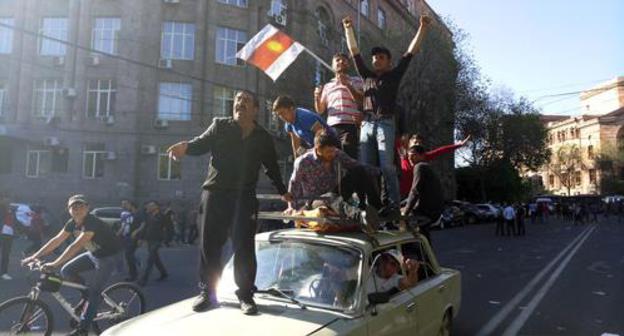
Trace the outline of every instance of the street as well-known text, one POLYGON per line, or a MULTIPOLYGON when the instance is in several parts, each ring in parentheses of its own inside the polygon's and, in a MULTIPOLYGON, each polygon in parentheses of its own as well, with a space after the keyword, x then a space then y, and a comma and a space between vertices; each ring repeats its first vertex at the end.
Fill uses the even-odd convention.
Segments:
MULTIPOLYGON (((527 235, 523 237, 494 237, 494 224, 474 225, 432 232, 432 239, 439 263, 444 266, 459 269, 462 273, 462 304, 458 318, 454 322, 454 335, 583 335, 624 334, 624 319, 620 308, 624 305, 624 225, 613 218, 594 224, 575 226, 551 218, 547 224, 527 224, 527 235)), ((145 288, 149 311, 196 294, 196 248, 191 245, 161 249, 164 262, 171 276, 165 282, 150 282, 145 288)), ((19 295, 26 294, 29 288, 26 271, 17 267, 19 252, 24 243, 17 242, 10 268, 15 280, 0 282, 0 301, 19 295)), ((48 296, 44 298, 53 308, 58 335, 69 329, 66 316, 48 296)), ((144 261, 145 250, 140 253, 144 261)))

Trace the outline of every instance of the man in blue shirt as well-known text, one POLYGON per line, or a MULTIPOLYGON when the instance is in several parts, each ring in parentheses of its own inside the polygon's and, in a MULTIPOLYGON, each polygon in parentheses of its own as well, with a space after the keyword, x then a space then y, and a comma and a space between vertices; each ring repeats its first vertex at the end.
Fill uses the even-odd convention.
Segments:
POLYGON ((290 135, 293 152, 293 157, 296 158, 314 146, 314 136, 323 130, 334 137, 337 135, 318 114, 303 108, 297 108, 292 98, 288 96, 278 96, 273 103, 273 113, 285 122, 285 131, 290 135))

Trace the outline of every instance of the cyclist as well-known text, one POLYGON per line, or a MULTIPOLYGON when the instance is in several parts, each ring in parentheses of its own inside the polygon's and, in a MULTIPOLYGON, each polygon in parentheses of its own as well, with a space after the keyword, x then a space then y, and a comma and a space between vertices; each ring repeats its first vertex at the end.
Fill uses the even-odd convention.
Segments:
POLYGON ((101 299, 100 294, 108 280, 114 272, 120 260, 122 248, 111 227, 89 213, 89 204, 85 196, 78 194, 70 197, 67 205, 71 218, 60 232, 46 243, 41 249, 30 256, 22 260, 22 264, 27 264, 50 254, 73 234, 77 238, 64 251, 60 256, 53 261, 42 265, 42 271, 47 272, 55 270, 62 266, 61 274, 66 280, 85 284, 84 280, 80 277, 80 273, 91 270, 96 270, 88 290, 86 308, 81 317, 81 321, 77 328, 70 333, 71 336, 88 335, 88 331, 95 316, 101 299), (83 248, 88 251, 78 255, 83 248))

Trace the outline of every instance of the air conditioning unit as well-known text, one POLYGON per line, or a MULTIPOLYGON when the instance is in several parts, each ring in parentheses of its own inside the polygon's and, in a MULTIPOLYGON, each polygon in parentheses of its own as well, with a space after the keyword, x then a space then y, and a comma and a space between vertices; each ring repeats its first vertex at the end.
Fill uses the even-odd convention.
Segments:
POLYGON ((275 15, 273 16, 275 23, 282 26, 286 26, 287 23, 286 16, 285 14, 281 14, 279 15, 275 15))
POLYGON ((142 145, 140 151, 141 154, 146 155, 153 155, 157 153, 157 151, 156 146, 150 145, 142 145))
POLYGON ((158 63, 158 66, 161 68, 169 69, 173 67, 173 63, 171 59, 160 59, 158 63))
POLYGON ((76 97, 77 94, 75 89, 73 88, 63 88, 62 91, 63 95, 68 98, 72 98, 76 97))
POLYGON ((60 140, 56 137, 47 137, 45 138, 44 139, 44 144, 45 146, 49 146, 51 147, 60 145, 60 140))
POLYGON ((168 120, 162 119, 156 119, 154 122, 154 127, 156 128, 163 129, 168 127, 168 120))
POLYGON ((163 0, 164 3, 172 4, 176 4, 180 2, 180 0, 163 0))
POLYGON ((115 117, 112 115, 108 115, 103 118, 103 121, 108 125, 113 125, 115 122, 115 117))
POLYGON ((63 56, 55 56, 53 60, 54 65, 57 66, 64 66, 65 62, 65 57, 63 56))
POLYGON ((89 61, 90 65, 94 66, 98 66, 99 65, 101 60, 99 55, 92 55, 89 57, 89 61))
POLYGON ((116 152, 112 151, 108 151, 107 153, 106 151, 106 160, 115 160, 117 159, 116 152))

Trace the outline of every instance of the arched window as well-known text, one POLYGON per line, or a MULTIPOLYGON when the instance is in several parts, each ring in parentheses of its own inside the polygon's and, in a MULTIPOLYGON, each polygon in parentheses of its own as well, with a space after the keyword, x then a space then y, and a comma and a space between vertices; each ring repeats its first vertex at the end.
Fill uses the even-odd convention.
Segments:
POLYGON ((329 44, 329 27, 331 27, 331 19, 329 14, 325 8, 321 7, 316 8, 317 26, 317 32, 320 38, 321 44, 328 46, 329 44))

